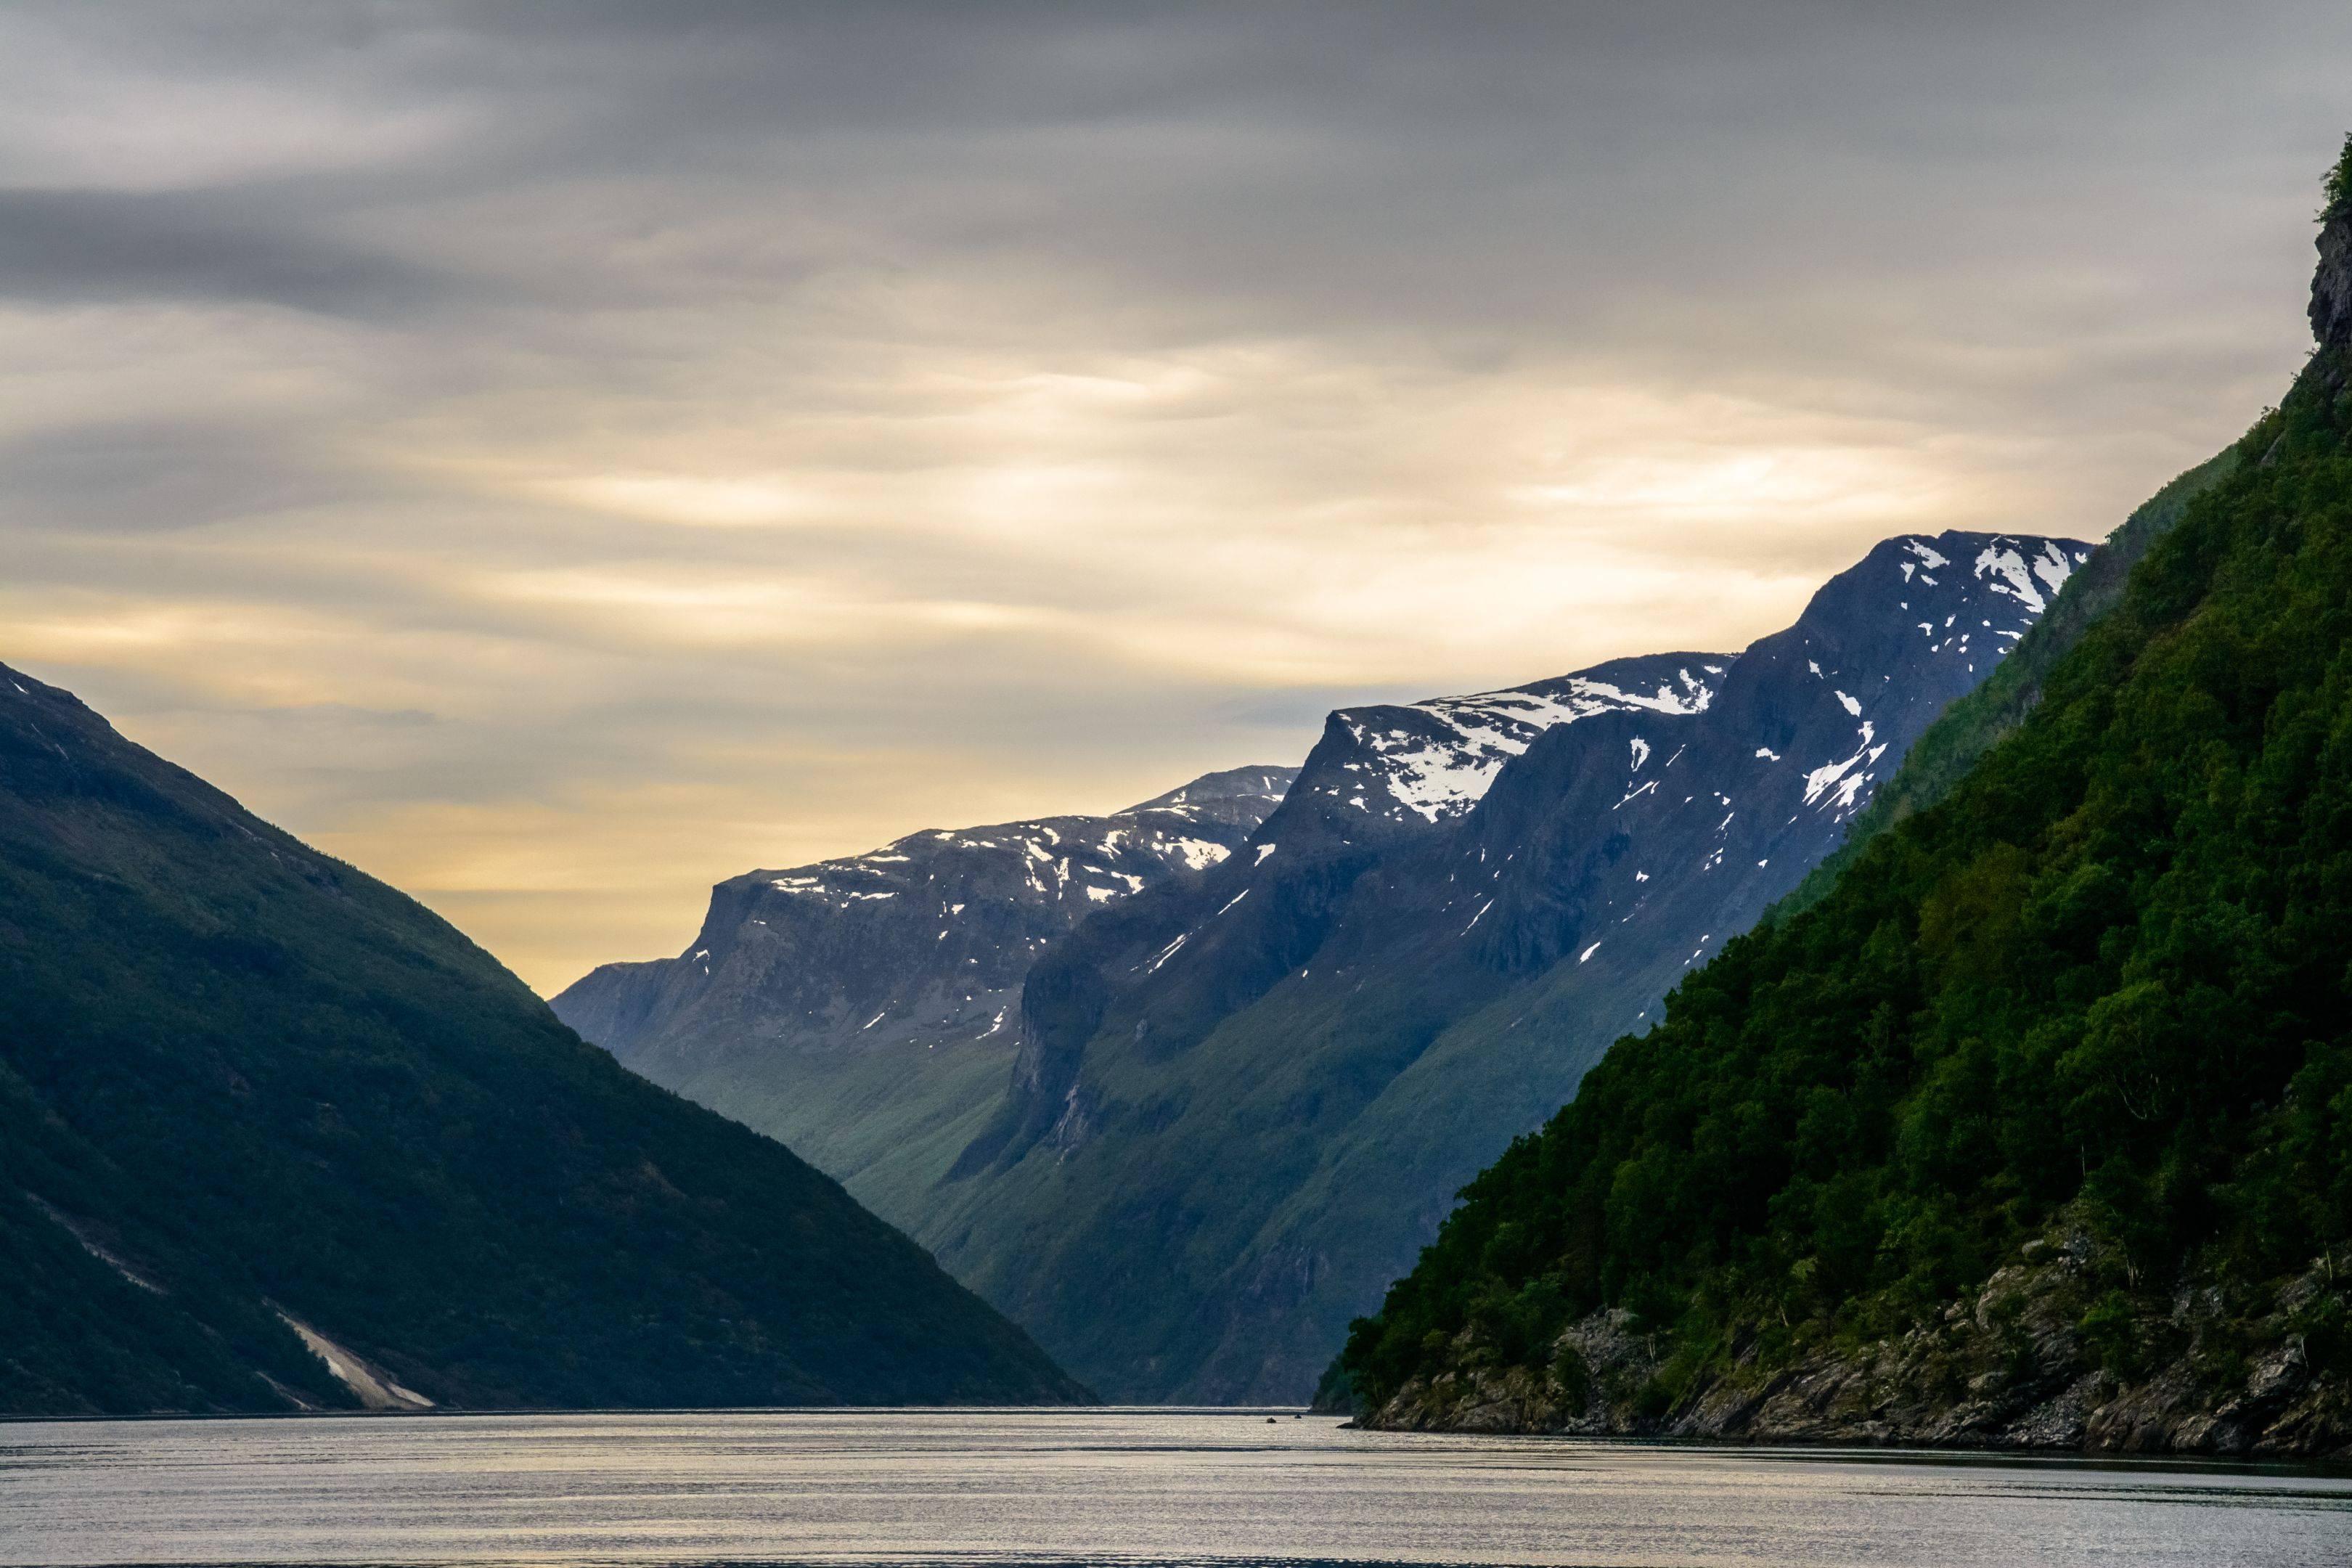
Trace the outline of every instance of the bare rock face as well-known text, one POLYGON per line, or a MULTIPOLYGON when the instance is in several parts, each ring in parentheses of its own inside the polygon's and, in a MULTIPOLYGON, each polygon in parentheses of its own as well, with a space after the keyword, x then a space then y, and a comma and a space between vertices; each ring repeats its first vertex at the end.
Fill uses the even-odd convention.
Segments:
POLYGON ((2339 394, 2352 380, 2352 138, 2347 139, 2344 155, 2327 183, 2328 205, 2321 216, 2321 229, 2315 243, 2318 256, 2308 313, 2318 351, 2308 373, 2339 394))
POLYGON ((2352 347, 2352 209, 2335 211, 2324 223, 2316 245, 2320 258, 2315 275, 2309 314, 2315 338, 2322 349, 2352 347))

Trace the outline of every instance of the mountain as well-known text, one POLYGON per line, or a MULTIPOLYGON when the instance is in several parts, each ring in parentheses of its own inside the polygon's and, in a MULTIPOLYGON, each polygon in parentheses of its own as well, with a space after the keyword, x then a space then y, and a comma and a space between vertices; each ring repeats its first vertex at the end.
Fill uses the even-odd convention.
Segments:
MULTIPOLYGON (((1699 959, 1798 886, 1936 713, 1985 679, 2091 552, 2075 541, 1955 533, 1889 540, 1821 591, 1797 625, 1740 654, 1643 655, 1508 690, 1336 711, 1294 781, 1268 771, 1188 786, 1189 798, 1239 794, 1213 855, 1188 848, 1129 892, 1100 873, 1113 818, 914 835, 873 856, 722 883, 696 942, 676 961, 603 968, 556 999, 557 1012, 635 1068, 801 1149, 1114 1397, 1153 1400, 1304 1399, 1347 1329, 1432 1235, 1459 1184, 1571 1093, 1581 1072, 1699 959)), ((1197 817, 1168 832, 1207 837, 1197 817)))
POLYGON ((373 1406, 579 1406, 1074 1401, 1087 1395, 1017 1330, 948 1278, 927 1254, 778 1144, 631 1076, 565 1027, 512 975, 420 905, 256 819, 226 795, 126 741, 69 694, 0 667, 0 1411, 51 1414, 373 1406))
MULTIPOLYGON (((1649 713, 1663 721, 1701 713, 1712 700, 1728 656, 1675 653, 1621 658, 1578 673, 1496 691, 1334 711, 1280 805, 1245 838, 1246 852, 1202 878, 1157 890, 1125 910, 1100 912, 1036 962, 1024 992, 1011 1090, 949 1170, 963 1202, 1042 1142, 1057 1158, 1088 1139, 1099 1100, 1081 1079, 1080 1058, 1115 994, 1133 993, 1132 1041, 1196 1038, 1210 1019, 1244 1005, 1282 975, 1338 909, 1336 899, 1366 867, 1438 839, 1476 805, 1506 767, 1553 729, 1611 713, 1649 713)), ((924 1194, 923 1226, 944 1238, 937 1191, 924 1194)))
POLYGON ((1093 918, 1041 957, 1025 987, 1014 1088, 912 1225, 945 1262, 1112 1398, 1222 1401, 1305 1398, 1347 1329, 1430 1238, 1457 1187, 1571 1093, 1583 1069, 1685 972, 1798 884, 1933 716, 1986 676, 2090 551, 2074 541, 1956 533, 1886 541, 1819 592, 1796 625, 1731 658, 1690 654, 1622 662, 1515 695, 1336 714, 1290 795, 1239 853, 1198 880, 1157 889, 1093 918), (1495 734, 1495 714, 1538 710, 1555 721, 1489 750, 1431 738, 1442 723, 1495 734))
POLYGON ((2154 542, 2179 521, 2189 502, 2236 471, 2239 452, 2234 446, 2177 477, 2132 513, 2065 584, 2043 616, 1980 685, 1956 701, 1905 755, 1901 768, 1871 798, 1833 853, 1816 866, 1782 906, 1793 911, 1819 899, 1883 827, 1939 800, 1962 774, 2039 702, 2050 668, 2121 596, 2129 573, 2154 542))
POLYGON ((1491 787, 1501 768, 1554 727, 1612 711, 1685 715, 1705 710, 1725 669, 1726 655, 1675 653, 1618 659, 1572 675, 1488 693, 1431 699, 1407 705, 1379 705, 1333 712, 1280 810, 1280 821, 1259 843, 1376 839, 1401 830, 1409 832, 1465 816, 1491 787))
POLYGON ((1016 1053, 1021 985, 1036 953, 1093 910, 1225 858, 1282 798, 1297 770, 1260 767, 1214 773, 1106 817, 1070 816, 908 836, 877 851, 782 871, 756 870, 718 885, 699 933, 680 958, 602 966, 552 999, 557 1016, 634 1070, 784 1142, 901 1226, 919 1219, 921 1191, 945 1169, 1008 1082, 1016 1053))
POLYGON ((2305 1455, 2352 1453, 2352 141, 2330 181, 2310 314, 2318 349, 2283 402, 2194 482, 2168 531, 2154 517, 2119 592, 2068 611, 2024 702, 1955 711, 1897 784, 1912 809, 1882 823, 1825 889, 1728 946, 1675 989, 1657 1026, 1618 1042, 1567 1107, 1476 1179, 1421 1261, 1351 1333, 1339 1373, 1374 1424, 2305 1455))

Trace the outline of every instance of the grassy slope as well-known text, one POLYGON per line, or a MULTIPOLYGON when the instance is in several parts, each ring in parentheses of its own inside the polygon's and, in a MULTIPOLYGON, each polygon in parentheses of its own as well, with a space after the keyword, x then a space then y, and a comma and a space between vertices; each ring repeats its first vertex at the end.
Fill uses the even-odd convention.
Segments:
MULTIPOLYGON (((1896 1332, 1974 1285, 2063 1210, 2091 1228, 2109 1295, 2081 1326, 2126 1377, 2179 1349, 2134 1338, 2181 1279, 2205 1280, 2242 1321, 2275 1307, 2274 1288, 2352 1234, 2352 406, 2314 374, 2230 455, 2179 482, 2193 492, 2177 529, 2152 545, 2112 612, 1957 721, 1875 835, 1812 906, 1738 942, 1674 994, 1664 1025, 1617 1046, 1566 1110, 1478 1179, 1421 1263, 1352 1337, 1342 1364, 1367 1402, 1475 1359, 1543 1366, 1559 1326, 1601 1306, 1624 1306, 1676 1348, 1645 1405, 1664 1411, 1746 1355, 1769 1367, 1822 1344, 1896 1332)), ((2329 1376, 2352 1376, 2352 1311, 2328 1291, 2295 1309, 2310 1356, 2329 1376)), ((2199 1369, 2227 1387, 2230 1365, 2199 1369)))
POLYGON ((730 1063, 681 1077, 673 1087, 688 1099, 772 1136, 814 1164, 837 1176, 855 1197, 887 1220, 919 1235, 938 1204, 933 1189, 999 1103, 1011 1077, 1018 1047, 992 1041, 957 1042, 945 1050, 904 1041, 851 1051, 806 1051, 784 1085, 759 1083, 730 1063))
POLYGON ((65 692, 0 674, 0 1409, 283 1408, 263 1374, 318 1405, 344 1396, 276 1318, 282 1308, 444 1404, 558 1405, 1061 1399, 1080 1394, 1018 1331, 947 1278, 930 1258, 779 1145, 632 1077, 572 1034, 493 960, 417 904, 252 818, 224 795, 125 742, 65 692), (68 1224, 161 1289, 142 1289, 77 1241, 68 1224))

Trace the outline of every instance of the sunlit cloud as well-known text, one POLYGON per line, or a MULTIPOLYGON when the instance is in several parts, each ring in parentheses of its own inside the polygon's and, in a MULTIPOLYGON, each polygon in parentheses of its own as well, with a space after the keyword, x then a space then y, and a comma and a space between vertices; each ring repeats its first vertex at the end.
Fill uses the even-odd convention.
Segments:
POLYGON ((593 474, 549 479, 531 488, 549 501, 642 521, 688 527, 754 527, 789 522, 795 511, 795 493, 790 486, 772 479, 698 477, 689 475, 593 474))
POLYGON ((0 23, 0 657, 77 689, 125 728, 304 836, 424 897, 543 988, 604 959, 679 950, 717 879, 875 845, 914 828, 1126 805, 1211 767, 1297 759, 1331 704, 1496 687, 1662 647, 1729 650, 1789 621, 1816 585, 1886 532, 1959 526, 2102 534, 2159 482, 2231 437, 2298 363, 2312 181, 2340 137, 2348 28, 2334 8, 2284 3, 2226 17, 2190 6, 2124 36, 2087 7, 1856 16, 1848 8, 1487 6, 1471 26, 1453 8, 604 7, 15 6, 0 23))

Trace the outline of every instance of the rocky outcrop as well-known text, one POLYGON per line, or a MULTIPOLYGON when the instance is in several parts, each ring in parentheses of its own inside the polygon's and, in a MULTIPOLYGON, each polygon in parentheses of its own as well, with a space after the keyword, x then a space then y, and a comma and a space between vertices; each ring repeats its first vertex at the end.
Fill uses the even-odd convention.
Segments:
POLYGON ((2315 276, 2309 316, 2315 340, 2323 346, 2340 346, 2352 342, 2352 209, 2340 203, 2325 217, 2316 245, 2320 258, 2315 276))
POLYGON ((1412 1379, 1360 1425, 1392 1430, 1674 1436, 1736 1440, 2271 1457, 2352 1456, 2352 1384, 2333 1371, 2352 1295, 2326 1259, 2258 1300, 2216 1283, 2181 1283, 2160 1307, 2104 1285, 2112 1264, 2079 1232, 2037 1242, 1936 1319, 1888 1338, 1818 1346, 1773 1360, 1752 1339, 1717 1366, 1676 1387, 1669 1344, 1619 1309, 1572 1324, 1552 1342, 1545 1365, 1507 1364, 1466 1331, 1438 1376, 1412 1379))
POLYGON ((2314 367, 2331 387, 2340 390, 2352 376, 2352 141, 2347 141, 2346 153, 2329 183, 2329 205, 2321 218, 2321 230, 2315 244, 2320 258, 2315 274, 2308 315, 2319 353, 2314 367))
POLYGON ((2317 242, 2320 259, 2315 274, 2309 313, 2315 339, 2323 346, 2343 347, 2352 342, 2352 216, 2339 218, 2325 226, 2317 242))

